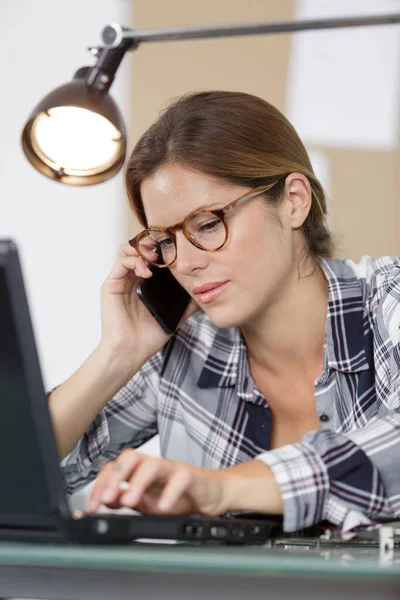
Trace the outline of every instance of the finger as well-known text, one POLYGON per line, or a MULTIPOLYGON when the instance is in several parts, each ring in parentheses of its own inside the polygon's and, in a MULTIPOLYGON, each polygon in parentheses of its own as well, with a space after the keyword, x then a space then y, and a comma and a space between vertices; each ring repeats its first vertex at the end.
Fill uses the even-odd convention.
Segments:
POLYGON ((133 272, 137 277, 150 277, 152 274, 146 263, 142 258, 138 256, 126 257, 120 258, 114 265, 106 281, 118 280, 122 280, 126 278, 128 274, 133 272))
MULTIPOLYGON (((121 497, 117 496, 114 501, 106 503, 107 508, 113 509, 117 509, 121 508, 120 498, 121 497)), ((124 484, 129 487, 128 483, 125 481, 124 481, 120 483, 120 489, 127 489, 126 487, 121 487, 122 486, 124 486, 124 484)), ((104 504, 102 501, 101 504, 104 504)))
POLYGON ((157 252, 155 243, 153 239, 148 239, 143 241, 140 241, 138 246, 134 245, 130 245, 130 243, 120 246, 117 251, 117 262, 123 260, 128 257, 130 258, 135 257, 139 258, 147 265, 146 261, 151 262, 158 262, 159 256, 159 252, 157 252), (140 252, 137 250, 140 249, 140 252))
POLYGON ((128 243, 120 246, 117 250, 116 255, 116 263, 120 262, 127 258, 138 258, 140 262, 141 260, 146 266, 147 264, 142 255, 138 252, 136 247, 132 246, 128 243))
POLYGON ((150 251, 155 249, 158 243, 156 239, 149 235, 141 238, 134 247, 137 248, 145 248, 150 251))
POLYGON ((94 511, 98 509, 101 504, 107 504, 115 502, 120 493, 119 485, 122 481, 129 479, 136 464, 143 459, 144 455, 130 449, 121 453, 116 460, 109 463, 103 468, 98 477, 89 500, 88 507, 89 511, 94 511))
POLYGON ((155 239, 151 236, 145 236, 135 242, 132 239, 130 242, 131 245, 142 257, 151 262, 158 262, 159 256, 159 241, 155 239))
POLYGON ((126 256, 138 256, 138 253, 136 247, 131 245, 128 243, 122 245, 118 247, 116 254, 116 258, 118 261, 121 257, 126 256))
POLYGON ((126 482, 130 479, 140 463, 146 460, 146 456, 133 450, 125 450, 118 458, 115 462, 108 479, 106 488, 103 490, 102 497, 102 502, 107 505, 115 501, 121 494, 121 486, 122 482, 126 482))
POLYGON ((174 513, 174 507, 182 506, 182 502, 179 502, 183 495, 188 492, 192 482, 192 474, 187 470, 181 469, 172 474, 165 486, 162 493, 157 506, 163 512, 170 512, 174 513))
POLYGON ((100 506, 102 502, 101 500, 102 492, 106 485, 108 474, 112 467, 113 461, 111 461, 104 466, 98 474, 91 492, 87 502, 87 508, 89 512, 96 512, 100 506))
POLYGON ((148 459, 140 464, 130 479, 129 482, 130 489, 122 494, 120 498, 120 501, 122 505, 133 508, 139 503, 148 488, 153 484, 159 484, 163 482, 165 478, 167 465, 169 461, 165 461, 165 459, 153 458, 148 457, 148 459))
POLYGON ((139 243, 138 248, 139 254, 147 260, 151 262, 158 262, 159 257, 159 253, 155 244, 151 241, 147 240, 139 243))
POLYGON ((127 256, 121 259, 121 264, 129 271, 134 271, 137 276, 144 277, 151 277, 152 273, 148 265, 145 260, 141 257, 137 256, 138 257, 127 257, 127 256))

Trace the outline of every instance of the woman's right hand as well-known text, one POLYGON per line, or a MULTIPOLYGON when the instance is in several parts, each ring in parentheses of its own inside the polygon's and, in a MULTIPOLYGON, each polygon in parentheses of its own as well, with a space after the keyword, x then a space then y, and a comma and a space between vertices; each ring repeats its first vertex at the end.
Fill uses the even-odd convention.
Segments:
MULTIPOLYGON (((162 348, 170 336, 164 332, 157 322, 137 296, 136 289, 141 278, 150 278, 152 274, 146 263, 128 243, 118 248, 116 263, 101 288, 101 307, 102 337, 101 344, 115 352, 131 355, 133 351, 144 362, 162 348)), ((181 321, 183 321, 196 312, 198 308, 195 302, 191 301, 181 321)))

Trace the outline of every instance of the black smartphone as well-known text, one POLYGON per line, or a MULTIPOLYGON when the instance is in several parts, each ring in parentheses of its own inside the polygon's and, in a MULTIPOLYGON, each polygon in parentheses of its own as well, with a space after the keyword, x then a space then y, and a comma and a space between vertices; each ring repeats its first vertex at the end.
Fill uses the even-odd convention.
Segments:
POLYGON ((153 274, 151 278, 141 280, 137 288, 137 294, 140 299, 165 332, 170 335, 175 332, 191 298, 184 288, 178 282, 171 273, 168 268, 155 268, 151 269, 153 274))

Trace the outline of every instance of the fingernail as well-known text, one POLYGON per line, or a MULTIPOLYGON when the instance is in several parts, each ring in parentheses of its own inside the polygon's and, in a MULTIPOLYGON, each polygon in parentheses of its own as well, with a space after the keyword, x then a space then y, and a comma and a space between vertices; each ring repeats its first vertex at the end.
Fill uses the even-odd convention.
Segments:
POLYGON ((107 490, 103 493, 102 498, 103 502, 106 503, 111 502, 114 498, 114 491, 112 490, 107 490))
POLYGON ((95 511, 97 508, 97 503, 93 500, 88 500, 87 505, 87 510, 90 512, 95 512, 95 511))
POLYGON ((136 498, 137 494, 133 493, 126 493, 121 496, 120 501, 122 504, 127 505, 127 506, 132 505, 136 502, 136 498))

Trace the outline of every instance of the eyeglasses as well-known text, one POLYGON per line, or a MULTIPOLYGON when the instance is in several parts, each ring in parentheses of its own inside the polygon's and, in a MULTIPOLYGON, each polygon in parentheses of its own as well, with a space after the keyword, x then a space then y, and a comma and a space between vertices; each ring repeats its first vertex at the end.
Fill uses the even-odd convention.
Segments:
POLYGON ((228 237, 228 226, 225 218, 230 212, 252 199, 271 189, 280 179, 271 184, 257 187, 220 209, 196 211, 190 214, 181 222, 167 228, 155 227, 144 230, 128 242, 147 263, 159 268, 169 267, 174 263, 177 257, 176 231, 182 230, 187 240, 199 249, 210 252, 218 251, 226 244, 228 237))

